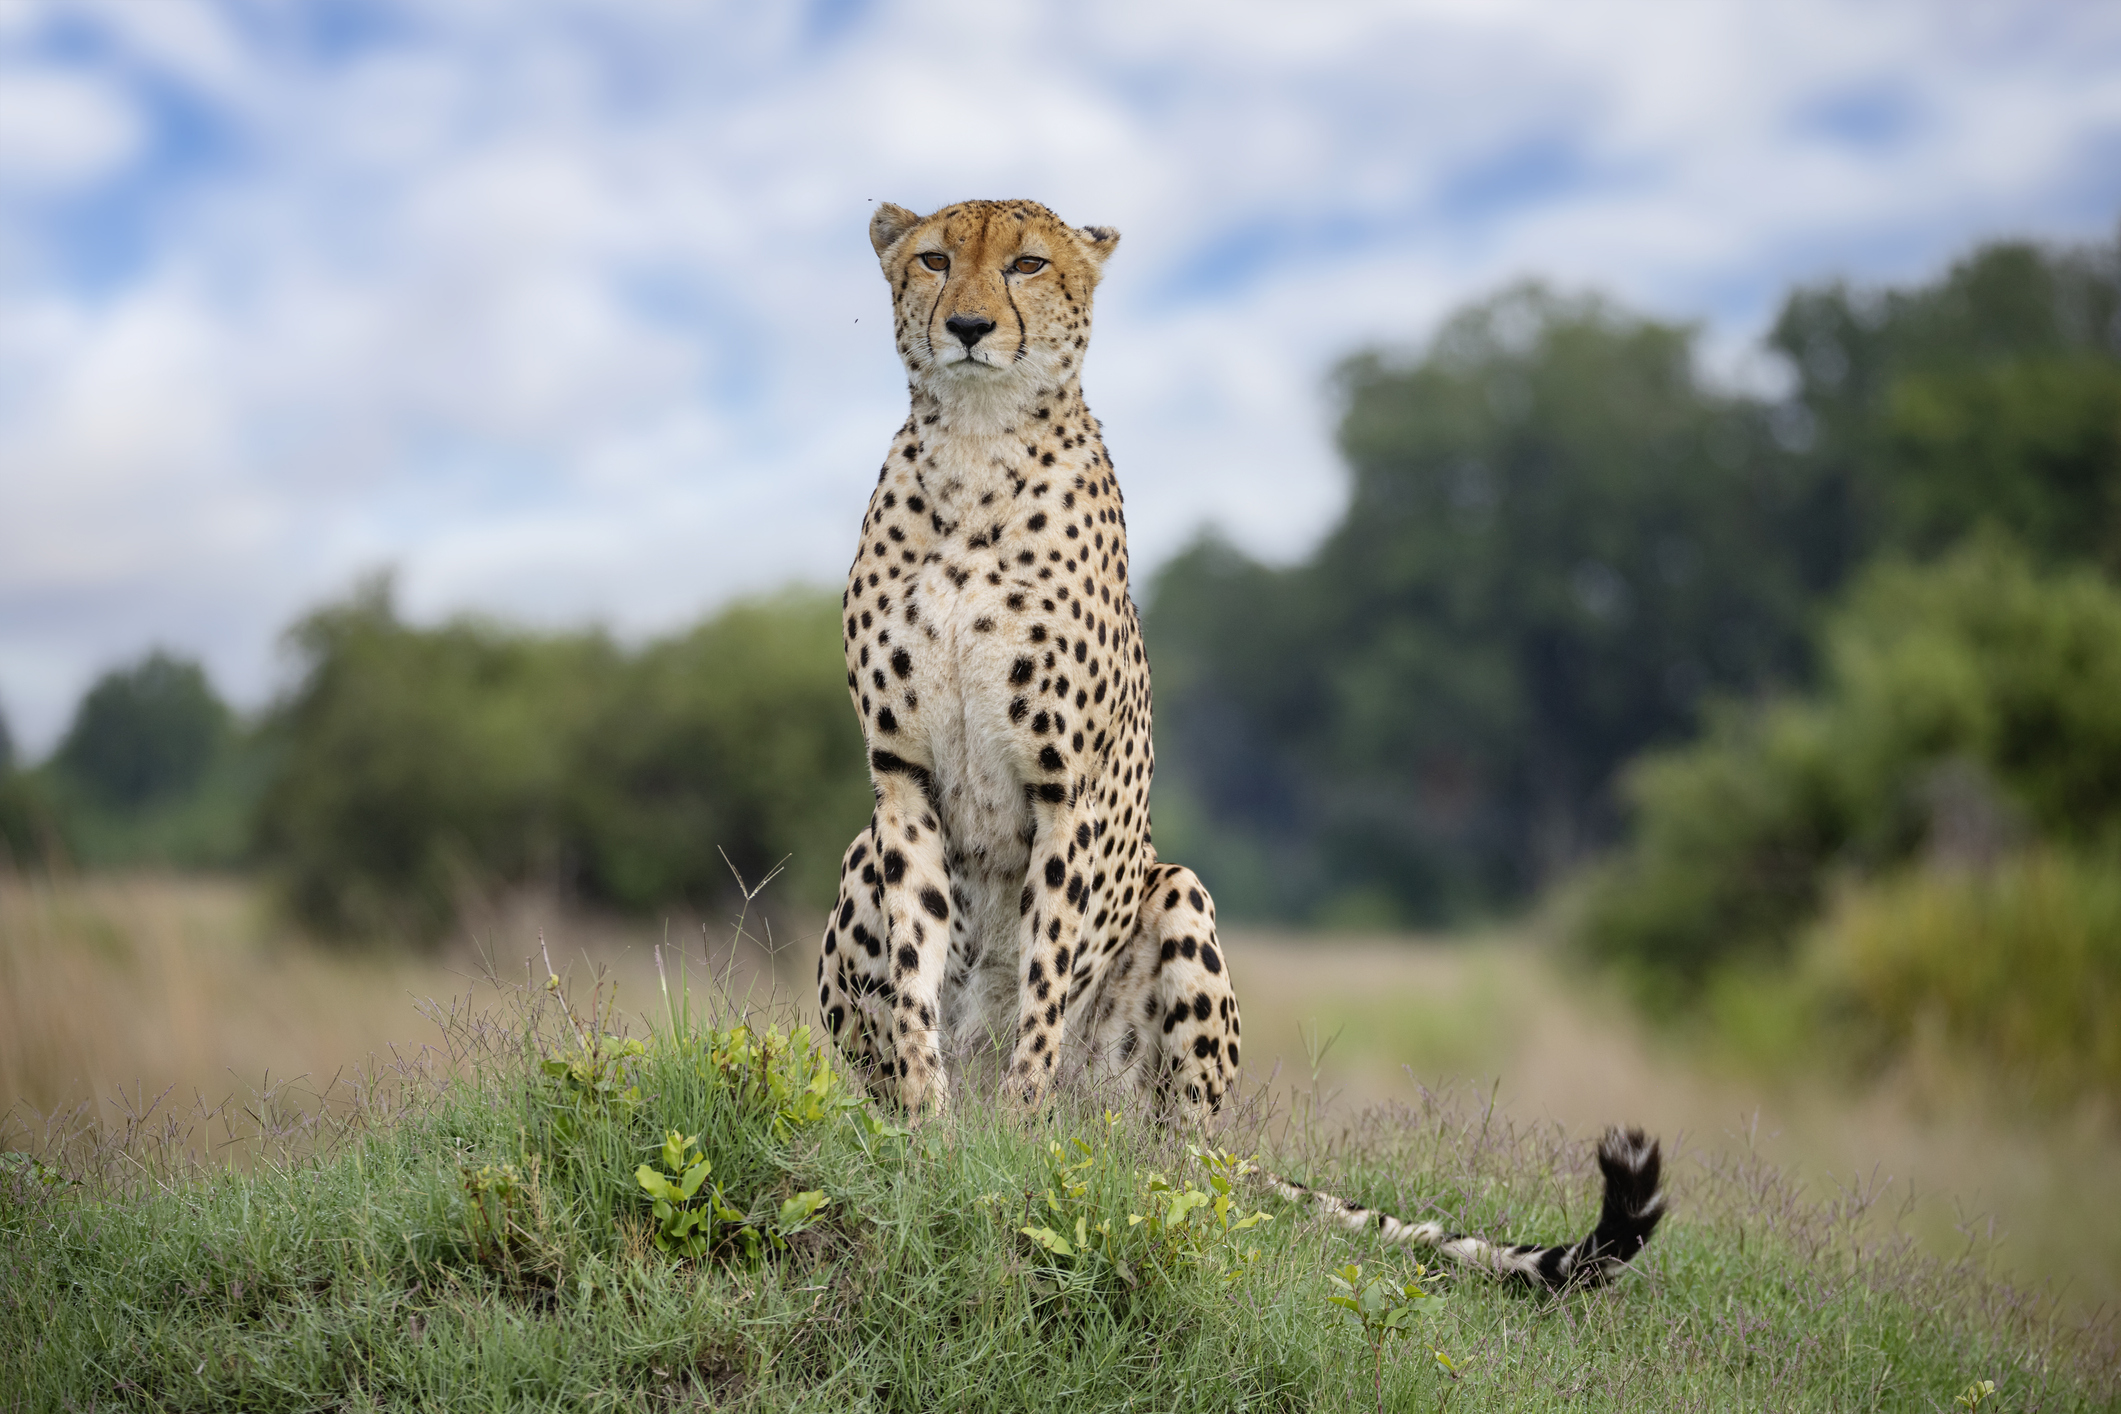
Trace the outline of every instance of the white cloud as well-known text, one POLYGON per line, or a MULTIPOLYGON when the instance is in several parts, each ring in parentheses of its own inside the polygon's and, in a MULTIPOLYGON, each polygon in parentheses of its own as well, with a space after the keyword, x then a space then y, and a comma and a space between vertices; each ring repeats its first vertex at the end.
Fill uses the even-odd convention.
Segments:
POLYGON ((15 6, 0 26, 0 172, 0 253, 0 697, 31 744, 48 745, 92 672, 155 641, 207 655, 219 679, 255 703, 269 686, 273 631, 368 567, 395 562, 415 613, 475 607, 553 623, 597 619, 634 634, 672 627, 729 593, 839 575, 845 539, 904 394, 863 229, 871 200, 929 206, 971 195, 1035 195, 1073 220, 1121 226, 1086 381, 1127 484, 1137 566, 1146 571, 1210 519, 1262 553, 1296 555, 1332 521, 1341 495, 1322 380, 1353 345, 1417 339, 1454 305, 1529 273, 1605 290, 1664 317, 1710 319, 1709 361, 1743 378, 1756 331, 1792 279, 1916 276, 1986 234, 2103 234, 2121 200, 2121 20, 2105 6, 1734 0, 1701 3, 1212 3, 987 6, 952 0, 872 6, 821 38, 798 6, 425 0, 348 39, 308 28, 312 11, 178 0, 64 5, 106 39, 93 55, 49 53, 52 4, 15 6), (139 253, 91 279, 70 272, 83 232, 139 253))
POLYGON ((0 63, 0 191, 74 186, 105 174, 135 154, 141 139, 140 120, 122 95, 108 83, 45 66, 0 63))

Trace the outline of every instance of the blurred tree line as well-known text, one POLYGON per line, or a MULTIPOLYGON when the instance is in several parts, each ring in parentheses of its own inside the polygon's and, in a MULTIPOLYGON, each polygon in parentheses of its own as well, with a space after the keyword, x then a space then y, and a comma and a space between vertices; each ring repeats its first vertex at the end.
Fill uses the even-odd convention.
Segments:
POLYGON ((626 654, 600 634, 532 635, 466 619, 428 630, 402 624, 380 586, 302 621, 291 635, 309 668, 266 725, 288 757, 260 802, 258 848, 302 916, 330 930, 433 933, 446 924, 460 890, 497 881, 537 881, 589 902, 635 910, 684 901, 703 906, 729 892, 735 872, 755 882, 785 858, 794 895, 819 908, 830 905, 841 852, 869 815, 870 796, 859 733, 846 697, 836 596, 808 591, 734 605, 686 633, 626 654))
MULTIPOLYGON (((1449 921, 1509 908, 1596 858, 1582 934, 1588 948, 1676 996, 1731 956, 1786 956, 1849 874, 1883 876, 1915 859, 2055 848, 2073 852, 2044 882, 2083 876, 2121 821, 2121 269, 2114 246, 2065 250, 2009 242, 1981 248, 1934 282, 1906 289, 1805 288, 1789 295, 1768 339, 1793 381, 1779 399, 1722 389, 1700 374, 1696 330, 1526 284, 1462 311, 1415 354, 1356 354, 1335 373, 1351 498, 1343 520, 1302 564, 1272 568, 1207 535, 1144 586, 1157 689, 1159 851, 1202 870, 1229 915, 1354 925, 1449 921)), ((0 747, 0 839, 15 858, 264 868, 302 916, 330 932, 438 935, 467 891, 524 882, 625 910, 714 900, 734 867, 753 879, 787 856, 796 897, 822 906, 869 798, 829 594, 799 593, 734 606, 687 633, 628 651, 598 633, 535 634, 469 618, 422 628, 401 621, 380 581, 291 629, 300 681, 256 723, 237 722, 196 667, 157 654, 96 684, 53 758, 27 771, 0 747)))
POLYGON ((400 620, 384 579, 302 619, 287 636, 302 665, 297 686, 244 731, 195 666, 159 653, 103 677, 82 701, 68 734, 48 763, 0 779, 0 835, 17 860, 64 858, 80 864, 263 868, 299 917, 329 936, 438 938, 469 894, 523 883, 586 902, 629 910, 716 902, 733 887, 732 869, 755 882, 786 858, 793 894, 818 908, 830 903, 841 851, 866 819, 870 799, 858 730, 845 697, 836 597, 809 591, 735 604, 686 633, 627 652, 601 633, 537 634, 466 617, 427 629, 400 620))
POLYGON ((39 771, 17 770, 12 748, 0 753, 0 849, 19 862, 59 856, 91 867, 149 862, 179 867, 211 867, 235 863, 245 852, 260 763, 255 751, 199 666, 155 650, 131 667, 108 672, 86 693, 58 750, 39 771))
MULTIPOLYGON (((1712 869, 1672 866, 1668 836, 1733 830, 1734 786, 1674 783, 1745 732, 1779 732, 1732 705, 1848 691, 1852 646, 1920 632, 1955 642, 1964 673, 2030 672, 2060 692, 2086 664, 1998 658, 1969 623, 1920 624, 1910 604, 2003 597, 2021 610, 2013 653, 2088 651, 2080 630, 2121 562, 2121 292, 2114 247, 2062 251, 2014 242, 1983 247, 1934 283, 1907 290, 1801 289, 1789 296, 1768 340, 1795 374, 1793 393, 1778 401, 1718 390, 1697 373, 1694 331, 1526 285, 1463 312, 1414 357, 1358 354, 1339 368, 1340 445, 1354 482, 1347 515, 1304 563, 1273 569, 1209 537, 1166 567, 1152 588, 1146 633, 1158 667, 1159 847, 1202 870, 1232 912, 1343 922, 1445 921, 1512 904, 1597 853, 1627 844, 1593 931, 1606 954, 1699 966, 1740 941, 1787 932, 1848 848, 1912 836, 1879 824, 1819 826, 1794 857, 1778 826, 1712 869), (1698 755, 1633 762, 1692 740, 1714 723, 1698 755), (1989 548, 1971 561, 1950 559, 1954 548, 1980 537, 1989 548), (1721 901, 1677 903, 1681 880, 1721 901)), ((2077 739, 2058 729, 2004 752, 2034 773, 2073 770, 2077 739)), ((1948 735, 1874 748, 1931 763, 1964 756, 2003 771, 1970 737, 1948 735)), ((1857 812, 1901 814, 1928 766, 1908 765, 1855 789, 1897 792, 1857 812)))

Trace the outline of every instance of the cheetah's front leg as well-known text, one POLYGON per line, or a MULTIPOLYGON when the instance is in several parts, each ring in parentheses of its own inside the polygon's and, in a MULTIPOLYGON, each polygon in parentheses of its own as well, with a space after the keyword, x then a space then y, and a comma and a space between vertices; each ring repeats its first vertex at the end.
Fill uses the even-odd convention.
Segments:
POLYGON ((872 774, 878 802, 872 825, 872 846, 888 931, 891 1045, 886 1055, 895 1053, 899 1100, 909 1112, 947 1109, 949 1086, 940 1060, 940 993, 950 946, 950 895, 943 836, 928 792, 933 778, 926 769, 881 751, 872 753, 872 774))
POLYGON ((889 927, 883 912, 881 884, 874 858, 874 818, 843 853, 838 893, 822 938, 817 970, 819 1012, 827 1028, 872 1095, 897 1095, 898 1077, 895 1054, 890 1042, 892 988, 890 984, 889 927))
POLYGON ((1094 832, 1091 809, 1077 803, 1034 796, 1034 829, 1029 868, 1019 902, 1019 1015, 1006 1086, 1007 1093, 1028 1107, 1037 1105, 1055 1065, 1065 1033, 1070 995, 1070 969, 1081 946, 1085 915, 1095 891, 1105 883, 1091 848, 1094 832))

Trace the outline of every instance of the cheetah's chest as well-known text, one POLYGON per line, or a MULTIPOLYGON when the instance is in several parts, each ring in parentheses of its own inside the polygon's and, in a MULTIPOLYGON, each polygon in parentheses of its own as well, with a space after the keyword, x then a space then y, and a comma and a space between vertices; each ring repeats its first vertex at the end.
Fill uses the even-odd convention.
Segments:
POLYGON ((919 613, 908 646, 907 688, 917 705, 901 716, 910 754, 929 765, 953 896, 951 953, 942 994, 944 1032, 958 1048, 1008 1033, 1013 1019, 1018 980, 1016 897, 1028 870, 1033 818, 1026 794, 1021 727, 1010 721, 1010 660, 995 619, 1001 597, 981 580, 960 585, 938 567, 907 586, 919 613))
MULTIPOLYGON (((1115 500, 1080 467, 1055 465, 1049 478, 1017 475, 1005 448, 944 441, 917 463, 892 468, 879 486, 849 584, 849 651, 870 745, 926 772, 934 816, 917 827, 939 831, 949 880, 951 945, 940 997, 945 1037, 958 1046, 1012 1034, 1023 985, 1020 908, 1035 830, 1034 800, 1077 800, 1107 853, 1098 781, 1119 754, 1124 649, 1118 634, 1127 612, 1123 541, 1115 500)), ((1121 922, 1116 909, 1095 916, 1101 933, 1121 922)), ((1085 872, 1108 882, 1101 864, 1085 872)))

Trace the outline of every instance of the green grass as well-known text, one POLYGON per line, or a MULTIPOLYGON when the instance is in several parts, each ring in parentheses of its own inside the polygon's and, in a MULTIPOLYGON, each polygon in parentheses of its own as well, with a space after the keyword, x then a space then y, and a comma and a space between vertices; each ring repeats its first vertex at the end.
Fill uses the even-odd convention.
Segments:
MULTIPOLYGON (((213 1118, 247 1162, 189 1158, 207 1131, 153 1115, 118 1129, 18 1128, 5 1147, 37 1154, 0 1173, 0 1407, 11 1409, 651 1409, 1286 1409, 1373 1407, 1371 1350, 1327 1299, 1342 1264, 1408 1277, 1414 1262, 1243 1189, 1234 1213, 1265 1206, 1273 1220, 1226 1236, 1212 1218, 1183 1240, 1151 1240, 1147 1173, 1209 1187, 1185 1135, 1106 1115, 1097 1095, 1066 1095, 1043 1117, 1022 1121, 972 1102, 907 1134, 860 1105, 796 1043, 761 1058, 725 1013, 707 1027, 680 1018, 637 1048, 579 1039, 611 1029, 553 994, 528 998, 517 1031, 459 1022, 450 1054, 382 1070, 304 1107, 284 1091, 213 1118), (668 1133, 700 1137, 724 1211, 697 1260, 667 1255, 637 1169, 659 1159, 668 1133), (1107 1224, 1119 1262, 1080 1255, 1074 1217, 1107 1224), (805 1191, 828 1197, 813 1219, 780 1227, 783 1202, 805 1191), (1028 1226, 1069 1233, 1068 1256, 1022 1232, 1028 1226)), ((1424 1283, 1446 1299, 1386 1353, 1382 1396, 1388 1409, 1939 1409, 1980 1378, 1999 1386, 1984 1410, 2108 1409, 2121 1392, 2111 1328, 2064 1329, 2046 1307, 1985 1280, 1974 1260, 1946 1266, 1862 1236, 1860 1194, 1812 1206, 1772 1168, 1678 1159, 1673 1212, 1634 1278, 1557 1298, 1450 1273, 1424 1283)), ((1586 1148, 1443 1096, 1335 1126, 1253 1097, 1213 1140, 1368 1202, 1499 1235, 1580 1236, 1597 1197, 1586 1148)))

